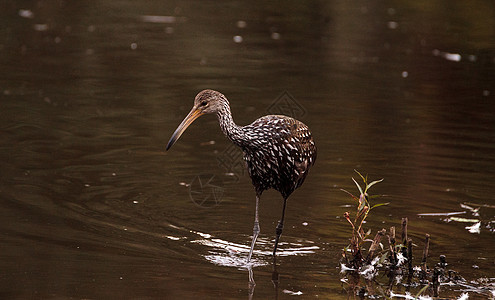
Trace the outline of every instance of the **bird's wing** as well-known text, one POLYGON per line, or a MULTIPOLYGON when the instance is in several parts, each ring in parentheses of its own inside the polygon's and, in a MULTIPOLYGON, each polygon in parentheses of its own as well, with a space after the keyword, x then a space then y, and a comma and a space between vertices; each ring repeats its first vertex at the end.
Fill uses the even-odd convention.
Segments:
POLYGON ((260 131, 264 137, 260 138, 276 146, 281 155, 292 161, 298 172, 299 177, 304 178, 309 168, 313 165, 316 158, 316 147, 311 133, 308 127, 303 123, 293 118, 280 115, 269 115, 258 119, 250 125, 260 131))
POLYGON ((291 125, 290 130, 291 128, 290 140, 293 141, 293 145, 297 148, 297 153, 295 153, 295 166, 298 172, 298 186, 302 184, 308 172, 310 167, 314 164, 316 157, 316 147, 311 133, 308 127, 303 123, 294 119, 290 119, 292 120, 288 121, 291 125))

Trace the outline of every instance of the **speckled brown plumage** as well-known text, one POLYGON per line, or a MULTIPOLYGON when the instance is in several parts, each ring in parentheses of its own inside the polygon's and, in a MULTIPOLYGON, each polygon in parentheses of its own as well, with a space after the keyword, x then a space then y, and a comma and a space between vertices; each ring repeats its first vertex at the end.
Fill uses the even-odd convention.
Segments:
POLYGON ((270 115, 262 117, 245 126, 239 126, 234 123, 227 98, 219 92, 211 90, 204 90, 196 96, 193 108, 171 137, 166 149, 171 147, 189 125, 198 117, 204 114, 213 113, 217 115, 221 129, 226 136, 243 150, 244 156, 249 174, 256 191, 256 201, 255 222, 250 253, 248 257, 249 262, 259 232, 258 209, 258 203, 262 193, 267 189, 274 188, 282 194, 284 201, 282 217, 277 226, 274 253, 275 254, 279 238, 282 232, 285 209, 287 199, 294 190, 301 186, 316 158, 316 147, 309 129, 305 124, 290 117, 279 115, 270 115))
POLYGON ((276 115, 269 115, 258 119, 251 124, 242 128, 246 131, 250 131, 255 137, 251 143, 244 143, 240 145, 244 153, 244 160, 246 161, 249 174, 256 189, 260 194, 265 190, 273 188, 280 192, 285 199, 297 188, 304 182, 310 168, 314 164, 316 157, 316 147, 312 138, 311 133, 306 125, 299 121, 286 116, 276 115))

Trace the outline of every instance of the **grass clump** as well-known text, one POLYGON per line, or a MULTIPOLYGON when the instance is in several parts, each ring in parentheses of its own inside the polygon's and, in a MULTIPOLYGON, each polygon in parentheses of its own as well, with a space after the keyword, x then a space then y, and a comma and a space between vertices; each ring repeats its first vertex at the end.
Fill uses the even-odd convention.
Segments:
POLYGON ((383 179, 370 182, 368 182, 368 178, 362 175, 357 170, 356 172, 361 178, 364 183, 364 190, 353 177, 352 179, 356 185, 360 193, 358 197, 345 190, 342 190, 350 195, 357 203, 357 209, 354 218, 352 218, 350 212, 345 212, 344 216, 352 227, 352 237, 348 246, 344 250, 344 256, 346 259, 346 263, 350 268, 359 269, 363 264, 365 262, 372 258, 373 254, 377 249, 375 244, 373 248, 373 252, 369 252, 365 260, 361 250, 365 242, 372 241, 367 238, 371 233, 371 229, 365 232, 363 226, 372 209, 381 206, 390 204, 388 203, 382 203, 371 206, 369 200, 378 196, 370 196, 368 193, 369 189, 376 184, 383 181, 383 179), (347 254, 350 251, 352 255, 352 260, 348 260, 347 254))
POLYGON ((384 180, 369 181, 367 177, 356 171, 363 183, 363 187, 353 178, 359 192, 359 197, 343 189, 353 200, 356 204, 356 210, 352 215, 349 211, 344 213, 345 218, 352 228, 352 233, 349 244, 343 249, 341 263, 342 282, 347 285, 347 291, 351 297, 362 299, 373 298, 371 299, 382 298, 390 299, 395 297, 411 299, 432 299, 431 297, 438 297, 441 284, 447 284, 461 286, 467 282, 454 271, 447 268, 448 264, 444 255, 440 255, 440 261, 431 268, 426 264, 429 253, 430 234, 425 234, 423 252, 419 265, 413 266, 413 246, 417 247, 407 235, 408 218, 402 218, 401 227, 402 231, 400 236, 396 235, 395 226, 377 231, 374 238, 370 238, 372 233, 371 229, 365 230, 364 225, 370 216, 370 212, 377 207, 390 204, 386 203, 373 204, 369 201, 378 197, 369 194, 370 188, 384 180))

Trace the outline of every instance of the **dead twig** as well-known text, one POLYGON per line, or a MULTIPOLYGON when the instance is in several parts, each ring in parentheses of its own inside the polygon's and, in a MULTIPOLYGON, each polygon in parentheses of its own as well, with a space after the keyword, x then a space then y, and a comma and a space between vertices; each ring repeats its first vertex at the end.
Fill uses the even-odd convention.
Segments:
POLYGON ((368 252, 367 261, 370 262, 373 258, 376 251, 380 249, 380 244, 381 240, 386 233, 386 229, 382 229, 376 234, 374 239, 370 247, 368 252))

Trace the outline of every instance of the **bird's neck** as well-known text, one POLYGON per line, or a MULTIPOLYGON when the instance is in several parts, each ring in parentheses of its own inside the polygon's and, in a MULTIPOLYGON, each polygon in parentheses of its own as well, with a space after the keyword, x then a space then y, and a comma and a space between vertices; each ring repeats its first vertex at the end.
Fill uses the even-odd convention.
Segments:
POLYGON ((234 121, 228 104, 225 104, 220 111, 217 112, 217 115, 222 132, 228 137, 231 141, 239 146, 243 145, 245 141, 245 136, 243 133, 242 127, 237 125, 234 121))

